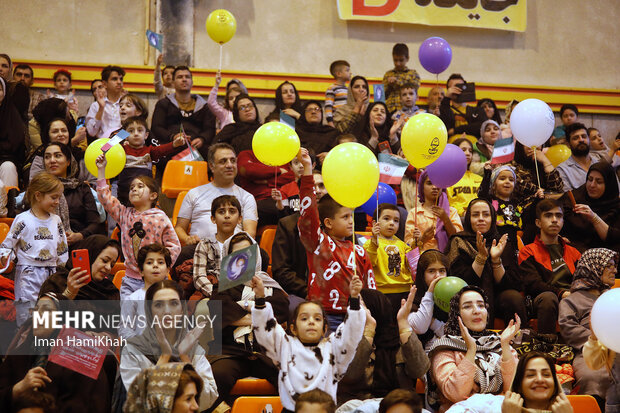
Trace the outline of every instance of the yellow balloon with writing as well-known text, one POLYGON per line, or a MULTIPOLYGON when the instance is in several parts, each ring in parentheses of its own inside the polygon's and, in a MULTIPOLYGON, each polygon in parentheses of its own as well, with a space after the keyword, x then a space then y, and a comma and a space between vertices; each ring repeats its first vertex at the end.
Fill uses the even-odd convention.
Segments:
POLYGON ((208 35, 214 41, 221 44, 228 42, 235 35, 236 29, 236 21, 233 15, 229 11, 222 9, 217 9, 210 13, 205 24, 208 35))
POLYGON ((378 185, 380 172, 377 159, 373 152, 365 146, 358 143, 351 142, 338 145, 331 150, 324 159, 322 170, 322 175, 325 187, 330 196, 341 205, 351 208, 355 208, 365 203, 372 196, 378 185))
POLYGON ((270 122, 261 126, 254 134, 252 142, 252 147, 254 154, 258 160, 267 165, 276 166, 284 165, 292 161, 300 149, 300 141, 298 135, 291 127, 279 122, 270 122))
MULTIPOLYGON (((121 173, 125 166, 126 160, 126 154, 121 144, 116 144, 109 149, 106 153, 106 157, 107 163, 105 171, 105 178, 108 179, 115 177, 121 173)), ((110 140, 107 138, 100 138, 91 143, 87 148, 84 155, 85 164, 89 172, 96 177, 98 176, 98 169, 96 165, 96 158, 104 152, 100 148, 110 140)))
POLYGON ((426 113, 422 113, 414 116, 408 120, 403 128, 401 135, 401 146, 404 154, 410 164, 417 168, 422 168, 434 162, 442 153, 447 143, 447 130, 442 120, 438 117, 432 114, 426 113))
POLYGON ((571 152, 570 148, 566 145, 562 144, 558 144, 550 147, 545 154, 554 167, 556 167, 561 163, 567 160, 571 156, 571 152))

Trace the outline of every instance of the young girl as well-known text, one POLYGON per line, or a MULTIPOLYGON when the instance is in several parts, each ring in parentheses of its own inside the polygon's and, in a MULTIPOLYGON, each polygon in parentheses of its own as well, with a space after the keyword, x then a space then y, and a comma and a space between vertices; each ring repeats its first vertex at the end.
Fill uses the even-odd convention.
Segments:
POLYGON ((362 337, 367 313, 360 308, 360 292, 363 284, 358 276, 354 276, 350 283, 350 303, 347 316, 336 332, 324 339, 324 335, 328 328, 323 308, 318 303, 304 301, 295 310, 290 330, 292 337, 288 335, 276 321, 270 303, 266 303, 263 283, 259 277, 254 277, 252 283, 255 294, 255 305, 252 311, 252 325, 256 339, 265 349, 267 354, 279 368, 279 392, 284 411, 295 411, 295 395, 317 388, 327 392, 336 401, 337 384, 345 374, 362 337))
POLYGON ((137 116, 147 120, 148 114, 148 108, 146 104, 142 99, 137 96, 133 94, 129 93, 121 98, 119 102, 119 111, 121 123, 122 125, 128 118, 137 116))
POLYGON ((443 251, 448 244, 449 237, 464 229, 456 209, 449 204, 446 191, 435 186, 430 180, 425 170, 421 175, 418 182, 418 197, 422 206, 417 208, 417 214, 415 209, 409 211, 405 228, 405 237, 404 241, 412 247, 419 246, 421 252, 430 249, 436 249, 443 251))
POLYGON ((456 208, 459 216, 463 217, 469 203, 470 202, 477 197, 478 190, 482 181, 480 175, 474 173, 469 169, 471 165, 474 150, 472 142, 463 136, 452 143, 459 147, 465 154, 467 162, 467 170, 461 179, 447 190, 450 205, 456 208))
POLYGON ((126 266, 126 275, 123 279, 120 291, 122 300, 145 285, 137 265, 137 255, 141 246, 155 243, 159 243, 167 247, 170 252, 172 262, 176 261, 181 249, 179 240, 169 219, 163 211, 155 207, 158 197, 158 186, 150 176, 139 176, 132 181, 130 187, 129 200, 134 207, 125 207, 111 193, 105 179, 105 169, 107 162, 104 153, 98 157, 96 162, 98 169, 97 192, 99 199, 107 212, 120 225, 121 233, 121 244, 126 266))
POLYGON ((207 101, 207 104, 212 113, 216 116, 217 122, 216 127, 217 133, 228 124, 234 122, 232 108, 236 97, 243 93, 241 89, 236 83, 229 83, 226 90, 225 100, 223 105, 218 104, 217 97, 218 89, 222 79, 221 73, 219 70, 216 74, 215 83, 209 94, 207 101))
POLYGON ((442 336, 444 327, 448 314, 439 308, 434 304, 433 297, 434 289, 438 281, 447 276, 448 262, 447 257, 439 251, 432 249, 424 252, 419 259, 417 269, 417 274, 414 287, 412 285, 411 292, 415 295, 413 305, 415 311, 410 313, 408 317, 408 322, 415 333, 419 335, 423 345, 427 348, 434 338, 442 336))
POLYGON ((31 208, 27 211, 17 215, 5 240, 0 246, 0 264, 3 269, 13 253, 18 261, 15 271, 15 304, 17 313, 16 317, 17 325, 21 326, 28 318, 30 308, 34 307, 42 284, 49 276, 55 272, 57 266, 64 266, 68 258, 68 249, 66 235, 60 217, 54 213, 58 207, 64 188, 60 180, 52 174, 41 172, 32 179, 25 194, 31 208))
POLYGON ((473 158, 470 165, 470 170, 479 175, 483 175, 483 169, 485 165, 485 162, 491 159, 495 142, 501 137, 500 126, 496 121, 490 119, 483 122, 480 131, 480 136, 474 148, 473 158))

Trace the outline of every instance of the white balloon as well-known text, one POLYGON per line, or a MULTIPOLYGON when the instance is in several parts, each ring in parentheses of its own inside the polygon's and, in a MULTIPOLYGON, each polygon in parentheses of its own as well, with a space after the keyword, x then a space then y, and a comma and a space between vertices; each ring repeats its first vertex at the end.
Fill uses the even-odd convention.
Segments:
POLYGON ((555 120, 552 110, 546 103, 538 99, 531 98, 520 102, 513 110, 510 117, 510 126, 515 138, 526 147, 539 146, 546 142, 552 134, 554 128, 555 120))
POLYGON ((615 288, 603 293, 594 303, 591 313, 591 326, 592 330, 600 342, 608 348, 620 354, 620 329, 616 327, 620 316, 620 305, 617 304, 620 302, 620 288, 615 288))

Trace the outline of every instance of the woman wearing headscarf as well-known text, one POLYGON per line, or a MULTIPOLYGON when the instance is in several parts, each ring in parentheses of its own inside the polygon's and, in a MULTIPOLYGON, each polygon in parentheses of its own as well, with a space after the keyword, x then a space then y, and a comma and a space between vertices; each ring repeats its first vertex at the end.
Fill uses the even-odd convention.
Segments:
POLYGON ((429 397, 435 388, 439 394, 439 412, 445 412, 452 404, 466 399, 475 393, 484 393, 499 394, 509 390, 518 360, 518 354, 509 344, 520 330, 520 320, 518 316, 512 320, 500 335, 486 329, 488 316, 488 301, 484 292, 477 286, 466 286, 451 298, 448 319, 444 327, 445 335, 434 342, 429 353, 432 383, 427 386, 429 397))
MULTIPOLYGON (((0 368, 0 412, 13 412, 13 405, 22 395, 34 390, 51 395, 56 401, 58 413, 82 412, 109 413, 111 409, 111 395, 118 364, 115 355, 110 351, 105 355, 102 367, 95 380, 59 364, 48 362, 50 353, 53 348, 52 340, 58 337, 60 329, 46 328, 49 326, 41 325, 34 328, 31 317, 20 329, 14 339, 0 368)), ((41 294, 33 311, 43 317, 46 312, 63 311, 63 297, 55 292, 48 291, 41 294)))
POLYGON ((316 100, 312 100, 305 103, 302 109, 302 115, 295 125, 295 129, 300 139, 301 147, 305 148, 321 158, 323 158, 336 144, 336 140, 339 134, 338 130, 328 125, 323 125, 323 110, 320 102, 316 100))
POLYGON ((341 134, 346 134, 352 132, 357 122, 361 121, 367 110, 369 102, 369 86, 367 80, 362 76, 357 75, 352 78, 348 90, 347 103, 336 108, 334 115, 334 125, 341 134))
POLYGON ((99 224, 100 218, 95 200, 90 187, 85 183, 77 178, 79 169, 72 157, 69 147, 61 143, 50 143, 45 147, 43 155, 45 170, 60 179, 63 184, 64 191, 59 203, 58 213, 64 225, 67 236, 67 243, 71 245, 102 230, 99 224))
MULTIPOLYGON (((213 286, 213 293, 208 303, 210 314, 217 314, 222 313, 222 317, 216 317, 214 324, 214 330, 222 332, 221 354, 209 356, 219 395, 216 405, 223 401, 232 406, 234 399, 229 393, 238 379, 250 376, 267 379, 275 386, 277 386, 278 371, 254 338, 252 331, 251 318, 251 312, 254 305, 255 297, 250 281, 219 292, 219 279, 218 284, 213 286)), ((255 275, 260 277, 265 285, 266 299, 271 305, 278 323, 288 322, 288 298, 280 285, 264 272, 261 256, 256 256, 255 275)), ((224 243, 222 262, 225 257, 233 252, 250 246, 257 243, 246 232, 239 232, 224 243)), ((218 260, 215 273, 220 274, 218 260)))
POLYGON ((449 205, 446 189, 441 189, 432 184, 427 172, 423 171, 418 181, 418 195, 421 205, 416 209, 410 210, 406 221, 404 241, 415 249, 415 245, 420 246, 420 252, 430 249, 437 249, 440 251, 444 251, 448 245, 448 239, 455 234, 463 229, 457 210, 449 205))
POLYGON ((190 363, 168 363, 144 369, 136 378, 131 385, 124 409, 124 413, 174 413, 197 412, 199 408, 200 396, 204 387, 203 382, 190 363))
POLYGON ((358 142, 368 147, 376 153, 380 152, 378 146, 379 142, 385 141, 389 142, 392 153, 398 153, 400 147, 400 143, 398 133, 399 126, 393 124, 392 118, 389 115, 387 105, 383 102, 372 102, 368 107, 364 115, 353 127, 352 133, 356 136, 358 142))
POLYGON ((233 117, 235 122, 227 125, 216 135, 216 142, 224 142, 230 144, 234 148, 236 155, 243 151, 252 149, 252 140, 255 132, 261 125, 258 115, 258 109, 253 99, 246 94, 240 94, 235 100, 233 106, 233 117))
POLYGON ((562 337, 568 345, 572 346, 576 355, 573 361, 573 366, 576 379, 575 385, 579 388, 579 394, 593 395, 600 402, 605 398, 607 389, 610 384, 610 377, 608 372, 604 367, 594 371, 587 367, 581 352, 591 333, 590 314, 595 301, 601 294, 614 285, 619 257, 618 252, 603 248, 594 248, 584 252, 577 264, 574 274, 569 296, 560 301, 559 310, 559 324, 562 337))
POLYGON ((474 146, 474 150, 471 164, 470 164, 469 169, 476 174, 483 175, 483 167, 487 161, 491 160, 495 143, 501 136, 500 126, 495 120, 489 119, 481 123, 480 130, 480 136, 474 146))
POLYGON ((33 117, 28 124, 28 131, 29 139, 26 143, 30 154, 39 147, 49 142, 49 126, 54 119, 64 119, 67 125, 71 146, 78 148, 83 153, 87 147, 86 132, 86 128, 81 128, 76 131, 77 112, 70 109, 68 104, 65 100, 57 98, 51 98, 41 101, 33 110, 33 117))
POLYGON ((204 388, 200 397, 200 411, 205 410, 212 405, 217 396, 217 391, 210 364, 207 360, 204 349, 196 342, 205 327, 197 326, 189 331, 185 322, 166 323, 163 317, 168 316, 183 318, 188 314, 186 301, 182 299, 183 293, 177 283, 171 280, 164 280, 154 284, 145 292, 145 307, 146 325, 142 334, 128 339, 127 344, 122 350, 121 354, 120 373, 125 389, 129 388, 141 371, 147 368, 168 363, 169 361, 191 363, 204 382, 204 388))
POLYGON ((6 81, 0 77, 0 180, 7 186, 18 186, 18 172, 21 168, 25 158, 25 141, 26 133, 25 124, 18 110, 14 104, 13 99, 7 87, 6 81))
POLYGON ((516 253, 507 239, 508 235, 500 236, 497 230, 495 211, 490 202, 482 199, 475 199, 468 205, 463 224, 465 229, 450 238, 449 248, 445 251, 450 265, 449 273, 462 279, 470 285, 476 285, 483 289, 488 298, 489 326, 493 326, 494 317, 502 317, 507 324, 513 317, 515 313, 526 323, 526 311, 523 296, 516 290, 520 288, 521 283, 519 279, 516 253))
POLYGON ((572 212, 567 204, 565 222, 565 234, 576 248, 582 252, 587 248, 602 247, 607 247, 614 250, 620 250, 620 203, 618 185, 615 172, 609 163, 602 161, 591 165, 587 174, 585 184, 573 191, 576 204, 572 212))
POLYGON ((275 109, 266 117, 268 118, 274 117, 279 119, 281 110, 282 111, 297 120, 301 119, 303 116, 303 112, 302 105, 299 94, 295 86, 290 81, 285 81, 278 86, 275 92, 275 109))

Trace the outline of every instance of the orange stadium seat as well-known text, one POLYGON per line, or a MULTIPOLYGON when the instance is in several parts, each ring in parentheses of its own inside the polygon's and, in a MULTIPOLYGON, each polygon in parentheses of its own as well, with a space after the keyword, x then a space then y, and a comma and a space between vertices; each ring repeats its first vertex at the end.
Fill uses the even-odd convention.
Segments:
POLYGON ((7 235, 10 230, 10 228, 7 224, 3 223, 0 223, 0 243, 3 242, 7 235))
POLYGON ((178 195, 176 199, 173 211, 172 219, 171 220, 173 226, 176 226, 177 217, 181 207, 183 200, 187 194, 189 192, 187 191, 183 191, 178 194, 178 195))
POLYGON ((234 386, 231 390, 231 395, 277 395, 278 393, 277 389, 266 379, 261 379, 250 377, 237 380, 234 386))
POLYGON ((236 399, 232 408, 232 413, 260 413, 267 412, 280 413, 282 410, 282 405, 278 396, 262 397, 244 396, 236 399))
POLYGON ((601 413, 600 407, 596 401, 593 396, 587 395, 568 395, 567 397, 572 406, 575 413, 601 413))
POLYGON ((14 218, 0 218, 0 223, 3 223, 11 227, 11 226, 13 222, 14 218))
POLYGON ((166 165, 163 176, 161 188, 163 193, 170 198, 176 198, 182 191, 186 191, 209 182, 207 162, 203 161, 184 161, 170 160, 166 165))
POLYGON ((120 290, 122 284, 122 280, 125 275, 125 270, 121 270, 117 272, 116 272, 113 279, 113 284, 120 290))

